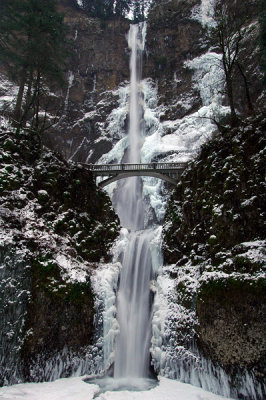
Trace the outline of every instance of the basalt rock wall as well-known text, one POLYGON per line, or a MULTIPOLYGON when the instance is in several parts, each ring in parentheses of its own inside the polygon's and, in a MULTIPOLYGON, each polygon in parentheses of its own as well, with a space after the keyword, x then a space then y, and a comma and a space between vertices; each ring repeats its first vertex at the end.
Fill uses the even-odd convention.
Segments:
POLYGON ((120 17, 104 20, 90 17, 73 3, 69 2, 60 2, 59 11, 63 12, 65 16, 64 20, 69 29, 68 37, 71 48, 71 55, 68 61, 68 69, 66 73, 66 85, 64 89, 59 91, 55 89, 56 94, 53 114, 59 109, 60 118, 58 122, 45 137, 46 144, 60 152, 67 159, 72 156, 73 160, 94 162, 104 153, 111 149, 111 138, 103 134, 107 125, 106 120, 111 111, 118 105, 118 96, 114 92, 121 82, 128 80, 129 75, 127 41, 126 36, 129 29, 129 21, 120 17))
MULTIPOLYGON (((66 85, 62 90, 53 85, 47 97, 46 105, 49 113, 55 123, 52 128, 44 133, 44 140, 47 145, 61 153, 66 160, 94 162, 111 149, 118 138, 108 132, 108 116, 119 104, 118 87, 127 83, 129 78, 129 53, 127 39, 130 21, 124 18, 115 17, 104 20, 88 16, 77 4, 74 0, 59 0, 57 9, 65 15, 65 22, 69 29, 68 36, 71 52, 65 73, 66 85)), ((160 113, 160 121, 180 119, 197 111, 203 104, 195 72, 192 68, 188 68, 186 63, 209 52, 219 52, 206 21, 211 14, 211 2, 209 2, 209 12, 200 0, 173 0, 156 2, 150 11, 147 22, 146 50, 143 62, 143 78, 151 78, 158 89, 158 104, 162 106, 160 113)), ((248 13, 244 26, 245 30, 240 52, 241 65, 248 85, 251 102, 255 111, 261 111, 265 103, 262 89, 260 65, 259 32, 257 2, 250 1, 246 3, 248 13)), ((245 82, 239 70, 234 78, 234 91, 237 110, 243 114, 251 113, 246 98, 245 82)), ((223 101, 224 106, 229 104, 225 94, 223 101)))
MULTIPOLYGON (((213 25, 212 5, 216 2, 202 2, 198 0, 171 0, 159 2, 152 9, 149 15, 147 26, 146 57, 144 65, 144 76, 152 77, 158 86, 159 103, 166 105, 166 110, 161 119, 173 119, 180 118, 195 111, 201 106, 202 102, 196 83, 193 77, 193 72, 186 67, 186 62, 202 55, 210 51, 219 53, 220 49, 212 31, 213 25)), ((258 2, 250 1, 245 2, 237 1, 236 6, 243 14, 240 18, 243 31, 243 38, 240 45, 239 58, 242 72, 236 68, 234 74, 233 87, 236 106, 239 112, 245 115, 251 112, 246 95, 245 83, 247 83, 251 102, 255 110, 263 110, 265 95, 261 97, 263 88, 260 67, 259 30, 258 19, 258 2)), ((224 104, 229 104, 225 92, 224 104)), ((230 6, 231 2, 224 2, 230 6)))
POLYGON ((187 68, 184 68, 184 62, 189 60, 202 54, 207 45, 202 42, 204 31, 202 25, 198 21, 191 19, 191 12, 193 7, 200 4, 198 0, 182 1, 173 0, 164 4, 160 4, 153 7, 150 13, 147 25, 146 58, 144 65, 144 75, 153 79, 158 85, 158 89, 159 101, 166 106, 166 114, 161 118, 166 119, 172 119, 181 118, 185 115, 195 111, 200 105, 200 97, 198 92, 194 87, 192 80, 193 72, 187 68), (185 97, 191 107, 184 109, 180 104, 185 97))

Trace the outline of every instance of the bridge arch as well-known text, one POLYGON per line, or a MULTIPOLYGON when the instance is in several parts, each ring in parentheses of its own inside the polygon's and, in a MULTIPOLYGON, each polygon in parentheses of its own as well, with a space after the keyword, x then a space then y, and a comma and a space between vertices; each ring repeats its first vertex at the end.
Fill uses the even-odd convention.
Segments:
POLYGON ((177 180, 167 175, 166 175, 156 172, 148 171, 150 172, 141 171, 135 171, 133 172, 122 172, 116 175, 114 175, 102 181, 97 185, 100 187, 104 187, 116 181, 130 177, 139 176, 144 176, 153 177, 164 180, 165 181, 174 185, 176 185, 177 181, 177 180))

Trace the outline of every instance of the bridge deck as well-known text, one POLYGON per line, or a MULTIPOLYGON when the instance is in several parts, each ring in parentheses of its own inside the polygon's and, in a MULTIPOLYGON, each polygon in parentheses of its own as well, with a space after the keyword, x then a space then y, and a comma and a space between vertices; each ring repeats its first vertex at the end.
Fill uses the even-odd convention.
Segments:
POLYGON ((94 175, 103 176, 109 175, 118 174, 122 172, 152 172, 156 171, 162 173, 171 173, 183 171, 186 167, 188 163, 182 162, 184 163, 178 162, 180 163, 139 163, 133 164, 135 163, 115 164, 82 164, 86 167, 91 171, 92 171, 94 175))

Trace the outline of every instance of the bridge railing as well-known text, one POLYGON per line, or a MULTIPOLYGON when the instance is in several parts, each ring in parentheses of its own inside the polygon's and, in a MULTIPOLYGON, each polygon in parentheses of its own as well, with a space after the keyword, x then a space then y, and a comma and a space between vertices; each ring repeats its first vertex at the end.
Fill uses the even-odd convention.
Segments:
POLYGON ((128 171, 132 171, 136 170, 140 171, 161 170, 159 171, 168 170, 181 170, 186 167, 187 163, 183 162, 175 163, 171 163, 133 163, 111 164, 82 164, 86 167, 93 172, 101 172, 128 171))

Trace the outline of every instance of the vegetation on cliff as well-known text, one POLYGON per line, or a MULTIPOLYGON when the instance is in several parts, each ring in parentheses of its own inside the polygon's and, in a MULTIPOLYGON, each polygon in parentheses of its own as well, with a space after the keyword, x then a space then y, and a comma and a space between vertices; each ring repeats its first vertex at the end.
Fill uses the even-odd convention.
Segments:
POLYGON ((258 380, 262 379, 263 363, 266 347, 264 335, 265 307, 265 229, 264 225, 265 215, 265 136, 266 121, 263 117, 247 118, 234 129, 226 129, 223 134, 219 133, 203 146, 198 156, 188 167, 170 198, 167 209, 164 227, 164 240, 163 247, 165 263, 176 264, 175 277, 182 276, 186 270, 187 278, 179 281, 177 288, 181 304, 186 308, 195 310, 197 314, 197 323, 195 329, 198 345, 205 355, 234 374, 238 369, 245 368, 253 372, 258 380), (191 275, 196 282, 191 290, 191 275))
POLYGON ((99 262, 106 262, 109 257, 109 250, 118 234, 119 221, 113 210, 108 196, 97 188, 90 173, 78 166, 66 162, 54 153, 40 146, 37 136, 23 130, 18 134, 12 129, 1 128, 0 141, 1 152, 0 183, 1 204, 0 221, 1 243, 0 247, 1 277, 0 290, 1 294, 0 315, 2 329, 1 336, 2 361, 0 366, 2 382, 14 382, 20 377, 30 379, 31 363, 38 357, 50 357, 66 348, 77 351, 91 343, 93 334, 94 301, 90 283, 90 277, 99 262))
POLYGON ((44 2, 33 0, 14 0, 12 1, 3 1, 1 5, 0 40, 0 48, 3 62, 11 79, 15 81, 19 86, 13 116, 17 126, 25 125, 26 121, 30 120, 33 130, 43 130, 47 124, 46 121, 46 112, 49 104, 43 98, 47 90, 47 83, 51 83, 58 85, 64 82, 63 72, 65 60, 67 55, 66 44, 66 27, 63 21, 63 15, 58 13, 56 8, 58 3, 54 0, 47 0, 44 2), (45 112, 45 116, 40 122, 40 115, 41 111, 45 112))
POLYGON ((223 134, 219 133, 202 147, 200 154, 195 161, 191 163, 170 199, 165 220, 165 237, 166 243, 164 249, 166 262, 176 262, 184 256, 188 256, 192 252, 195 256, 195 260, 210 257, 217 266, 222 260, 221 252, 226 251, 242 242, 257 239, 263 239, 265 234, 263 221, 264 213, 263 208, 265 199, 264 186, 265 160, 265 138, 263 134, 265 127, 265 120, 256 119, 246 121, 236 129, 229 130, 223 134))
POLYGON ((111 18, 115 16, 122 16, 124 17, 128 15, 131 10, 134 22, 144 21, 145 15, 150 6, 154 1, 150 0, 140 0, 136 1, 132 0, 116 0, 115 2, 112 0, 80 0, 78 3, 88 14, 95 17, 104 18, 111 18))

